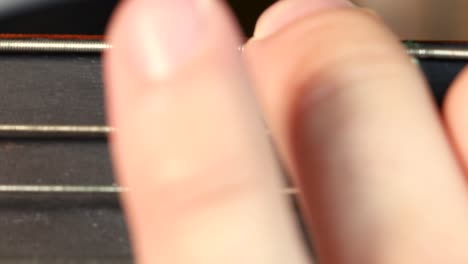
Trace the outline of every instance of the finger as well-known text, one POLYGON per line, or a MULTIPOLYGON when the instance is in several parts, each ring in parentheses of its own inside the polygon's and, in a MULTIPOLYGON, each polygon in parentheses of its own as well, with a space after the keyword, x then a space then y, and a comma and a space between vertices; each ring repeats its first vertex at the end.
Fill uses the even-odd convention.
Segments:
POLYGON ((105 57, 106 92, 110 121, 118 130, 112 137, 113 155, 119 181, 130 190, 123 198, 137 257, 140 263, 306 263, 308 257, 304 249, 287 196, 281 193, 283 183, 250 93, 248 84, 237 48, 240 42, 236 28, 224 6, 218 1, 177 0, 173 1, 125 1, 112 22, 109 38, 114 47, 105 57))
POLYGON ((466 137, 468 130, 468 108, 467 104, 468 100, 468 70, 465 69, 460 75, 450 89, 444 104, 443 110, 444 114, 444 118, 451 136, 452 141, 456 149, 465 170, 465 173, 468 173, 468 138, 466 137))
POLYGON ((420 73, 407 56, 398 40, 382 24, 374 15, 335 3, 334 8, 316 9, 320 0, 299 3, 314 11, 291 22, 269 35, 251 40, 245 48, 245 54, 254 72, 263 106, 280 151, 301 191, 303 207, 307 215, 322 263, 397 263, 444 262, 461 263, 468 261, 468 256, 463 247, 468 241, 468 214, 466 186, 450 145, 447 140, 425 83, 420 73), (437 248, 433 251, 434 241, 448 241, 437 248))

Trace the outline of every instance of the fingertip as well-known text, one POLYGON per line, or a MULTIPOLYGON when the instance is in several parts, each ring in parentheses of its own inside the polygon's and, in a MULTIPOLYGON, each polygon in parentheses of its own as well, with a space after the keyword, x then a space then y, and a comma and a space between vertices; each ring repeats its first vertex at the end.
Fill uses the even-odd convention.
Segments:
POLYGON ((466 171, 468 168, 468 138, 465 136, 468 131, 468 104, 467 106, 468 98, 468 69, 465 69, 459 76, 450 89, 445 100, 443 107, 443 114, 452 142, 456 150, 459 155, 465 169, 466 171))
POLYGON ((468 87, 468 69, 464 69, 459 75, 454 82, 448 92, 445 100, 443 106, 443 111, 445 114, 460 113, 459 110, 463 107, 463 103, 468 97, 468 89, 465 87, 468 87))
POLYGON ((307 15, 317 11, 334 8, 350 7, 355 6, 348 0, 283 0, 277 2, 265 11, 260 17, 257 22, 254 34, 254 39, 263 39, 276 32, 290 23, 307 15))

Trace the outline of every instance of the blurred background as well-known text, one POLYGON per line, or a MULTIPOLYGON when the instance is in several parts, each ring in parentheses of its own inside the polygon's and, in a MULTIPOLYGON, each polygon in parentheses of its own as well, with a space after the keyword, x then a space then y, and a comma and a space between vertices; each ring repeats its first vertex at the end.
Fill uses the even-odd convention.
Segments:
MULTIPOLYGON (((423 40, 468 40, 468 30, 465 26, 468 21, 468 0, 354 0, 357 4, 375 9, 402 39, 423 40)), ((110 15, 118 0, 55 0, 56 4, 44 9, 38 8, 24 12, 21 12, 0 21, 0 33, 49 33, 72 34, 103 34, 110 15)), ((238 15, 247 35, 251 35, 256 19, 263 10, 276 1, 270 0, 260 0, 246 1, 232 0, 230 3, 238 15)), ((4 1, 12 0, 0 0, 0 4, 4 1)))
POLYGON ((468 29, 466 26, 468 22, 468 0, 354 0, 357 4, 375 9, 386 21, 399 36, 404 39, 423 40, 468 40, 468 29))

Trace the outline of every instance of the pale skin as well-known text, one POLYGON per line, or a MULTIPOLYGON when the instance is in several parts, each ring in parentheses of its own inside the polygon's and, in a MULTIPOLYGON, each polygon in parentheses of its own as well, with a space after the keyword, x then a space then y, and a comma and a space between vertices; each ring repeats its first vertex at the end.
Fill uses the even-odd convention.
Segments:
POLYGON ((138 263, 295 263, 313 263, 288 197, 282 190, 286 186, 276 152, 298 192, 301 210, 321 263, 391 264, 418 263, 468 263, 468 192, 466 184, 468 155, 468 72, 463 72, 452 86, 441 113, 436 109, 423 76, 407 55, 399 41, 376 15, 353 6, 345 0, 283 0, 266 10, 257 23, 256 33, 239 52, 238 47, 245 42, 231 13, 221 0, 129 0, 122 3, 111 23, 107 38, 115 47, 105 55, 106 96, 110 123, 119 130, 111 138, 114 163, 119 183, 131 189, 122 198, 138 263))

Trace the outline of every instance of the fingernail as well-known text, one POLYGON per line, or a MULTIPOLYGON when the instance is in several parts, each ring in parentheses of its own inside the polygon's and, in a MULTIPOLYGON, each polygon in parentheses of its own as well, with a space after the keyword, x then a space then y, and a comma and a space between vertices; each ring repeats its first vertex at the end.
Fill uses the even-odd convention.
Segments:
POLYGON ((136 8, 136 12, 133 32, 128 32, 127 45, 127 55, 131 61, 133 68, 146 75, 146 78, 159 79, 167 78, 186 63, 193 57, 203 38, 203 30, 204 18, 203 11, 207 6, 206 1, 202 4, 202 0, 140 0, 136 8))
POLYGON ((263 39, 275 33, 287 25, 296 20, 309 14, 326 9, 345 7, 350 7, 355 6, 348 0, 283 0, 278 2, 267 10, 259 19, 254 34, 254 39, 263 39))

